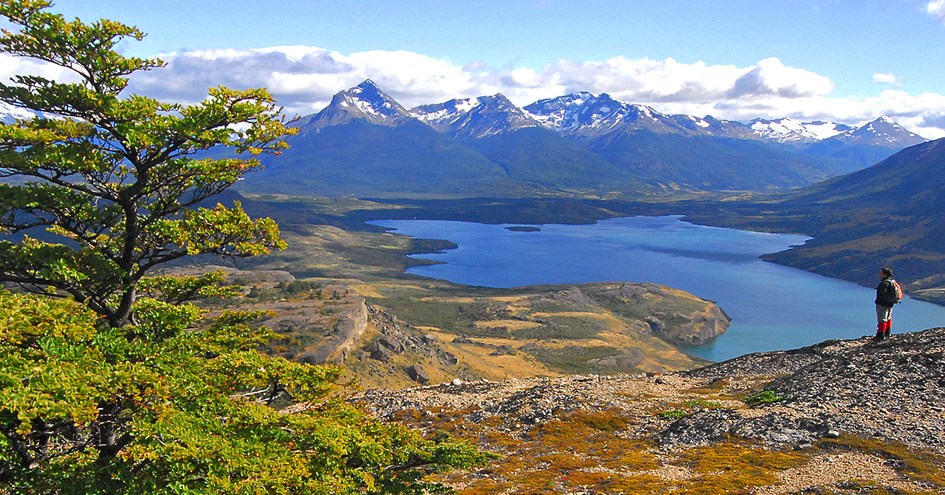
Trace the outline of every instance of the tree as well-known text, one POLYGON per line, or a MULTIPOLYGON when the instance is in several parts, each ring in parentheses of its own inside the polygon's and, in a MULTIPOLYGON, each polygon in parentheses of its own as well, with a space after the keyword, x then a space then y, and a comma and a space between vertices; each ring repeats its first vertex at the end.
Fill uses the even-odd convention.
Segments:
POLYGON ((241 256, 261 254, 285 246, 272 219, 251 220, 239 205, 191 208, 222 191, 260 165, 254 157, 261 153, 276 153, 287 146, 281 137, 294 130, 287 126, 271 96, 263 89, 238 91, 220 87, 211 89, 207 98, 199 104, 186 106, 137 95, 121 97, 132 73, 164 66, 160 60, 123 57, 114 48, 124 38, 142 39, 143 34, 135 28, 104 19, 90 25, 45 11, 51 2, 39 0, 14 0, 0 2, 0 14, 21 27, 17 33, 4 30, 0 49, 11 54, 38 59, 63 68, 74 75, 78 82, 61 82, 34 75, 17 75, 10 84, 0 84, 0 101, 34 111, 41 117, 0 127, 0 177, 18 179, 0 185, 0 228, 4 234, 22 234, 20 241, 0 241, 0 280, 71 297, 105 317, 113 328, 128 324, 136 297, 136 284, 155 266, 186 256, 207 253, 241 256), (195 158, 198 152, 222 145, 250 155, 243 158, 195 158), (46 228, 41 240, 27 234, 46 228))
MULTIPOLYGON (((235 312, 209 319, 193 304, 172 304, 145 296, 137 303, 138 324, 117 328, 97 324, 97 315, 73 301, 0 292, 0 494, 260 494, 425 493, 443 488, 422 478, 430 470, 471 466, 490 458, 468 445, 438 434, 427 438, 400 425, 376 421, 348 403, 326 398, 340 369, 306 365, 261 354, 257 347, 272 338, 272 332, 245 324, 252 314, 235 312), (293 408, 275 407, 287 393, 292 394, 293 408), (146 339, 131 334, 159 336, 146 339)), ((179 294, 213 286, 215 276, 159 281, 149 291, 153 293, 179 294)))
POLYGON ((2 32, 0 50, 60 66, 73 74, 73 83, 22 74, 0 87, 0 101, 35 111, 40 116, 0 127, 0 235, 0 282, 13 283, 37 295, 0 292, 0 494, 245 493, 420 493, 441 488, 423 480, 427 470, 471 465, 489 458, 468 445, 439 435, 428 438, 397 425, 381 423, 331 395, 339 368, 298 364, 257 352, 274 334, 250 323, 259 314, 229 311, 215 316, 189 301, 200 297, 233 295, 218 273, 197 277, 148 277, 148 272, 162 263, 197 254, 249 256, 284 247, 275 223, 268 219, 251 220, 239 205, 204 207, 203 203, 258 167, 256 155, 280 152, 290 128, 266 90, 210 89, 207 99, 196 105, 167 104, 141 95, 123 95, 133 72, 161 68, 162 61, 124 57, 114 49, 122 39, 143 37, 139 30, 107 19, 88 24, 48 12, 51 2, 39 0, 0 0, 0 13, 20 29, 2 32), (247 158, 200 158, 202 151, 226 145, 247 158))

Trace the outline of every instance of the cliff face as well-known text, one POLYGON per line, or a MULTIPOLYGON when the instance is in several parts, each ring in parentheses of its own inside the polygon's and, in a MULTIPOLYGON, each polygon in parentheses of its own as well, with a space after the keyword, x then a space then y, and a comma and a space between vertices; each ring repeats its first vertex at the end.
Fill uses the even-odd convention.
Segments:
POLYGON ((368 310, 364 299, 360 297, 353 297, 341 311, 336 322, 313 349, 302 353, 296 358, 300 361, 315 364, 328 363, 341 364, 346 360, 349 352, 357 346, 367 327, 368 321, 368 310))
POLYGON ((580 289, 594 302, 619 314, 631 317, 642 318, 650 332, 664 340, 677 345, 701 345, 725 332, 731 321, 721 308, 684 291, 651 283, 623 284, 611 284, 589 285, 580 289))

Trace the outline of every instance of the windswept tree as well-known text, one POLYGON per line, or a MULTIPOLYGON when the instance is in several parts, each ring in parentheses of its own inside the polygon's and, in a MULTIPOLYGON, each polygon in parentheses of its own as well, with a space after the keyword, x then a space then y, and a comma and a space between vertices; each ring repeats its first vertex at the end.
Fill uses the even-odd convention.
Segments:
POLYGON ((189 255, 208 253, 242 256, 259 254, 284 246, 275 223, 269 219, 251 220, 239 206, 196 207, 258 167, 257 154, 277 152, 287 146, 282 139, 290 131, 272 97, 263 88, 240 91, 220 87, 211 89, 207 98, 194 106, 166 103, 140 95, 123 95, 132 74, 162 67, 161 60, 124 57, 114 49, 124 38, 142 39, 141 31, 107 19, 88 24, 45 11, 51 2, 35 0, 6 0, 0 3, 0 13, 21 29, 3 32, 0 49, 10 54, 37 59, 65 69, 72 82, 63 82, 35 75, 16 75, 10 84, 0 82, 0 101, 35 112, 39 117, 0 127, 0 176, 9 180, 0 186, 0 228, 4 234, 21 236, 17 239, 0 241, 0 281, 74 298, 119 327, 129 323, 139 281, 152 267, 189 255), (220 145, 234 148, 243 157, 197 158, 198 153, 220 145))
POLYGON ((124 93, 133 73, 161 68, 162 61, 123 56, 114 49, 124 38, 141 39, 139 30, 107 19, 88 24, 49 12, 50 2, 41 0, 0 0, 0 14, 19 28, 2 31, 0 51, 41 60, 71 73, 65 81, 24 74, 0 85, 0 101, 35 112, 39 117, 0 125, 0 282, 17 285, 37 294, 0 292, 0 494, 422 493, 443 488, 424 480, 430 470, 472 465, 488 458, 467 444, 438 435, 429 438, 395 424, 380 423, 344 402, 327 398, 341 370, 333 367, 309 366, 262 354, 257 350, 275 336, 268 330, 247 324, 256 314, 230 311, 212 316, 190 301, 200 297, 233 295, 217 273, 198 277, 147 277, 148 272, 160 264, 195 254, 256 255, 285 246, 271 219, 251 220, 238 204, 206 207, 205 202, 257 167, 256 155, 281 151, 289 127, 267 91, 215 88, 198 104, 182 105, 124 93), (237 158, 208 159, 202 151, 218 146, 229 147, 237 158))

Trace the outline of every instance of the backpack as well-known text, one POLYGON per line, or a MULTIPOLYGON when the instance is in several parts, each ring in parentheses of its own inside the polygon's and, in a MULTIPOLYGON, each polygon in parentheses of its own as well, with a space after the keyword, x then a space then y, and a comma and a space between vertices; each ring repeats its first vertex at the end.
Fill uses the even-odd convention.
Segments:
POLYGON ((891 278, 891 283, 893 287, 894 291, 894 301, 890 301, 895 304, 901 302, 903 295, 903 291, 901 285, 895 280, 891 278))

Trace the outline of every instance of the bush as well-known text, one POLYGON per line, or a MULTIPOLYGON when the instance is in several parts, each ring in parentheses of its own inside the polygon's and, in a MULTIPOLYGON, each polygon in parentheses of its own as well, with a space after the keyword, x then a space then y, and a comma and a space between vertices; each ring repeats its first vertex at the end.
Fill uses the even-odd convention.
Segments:
POLYGON ((779 402, 783 400, 783 397, 779 396, 772 390, 765 390, 754 393, 742 400, 751 407, 779 402))

